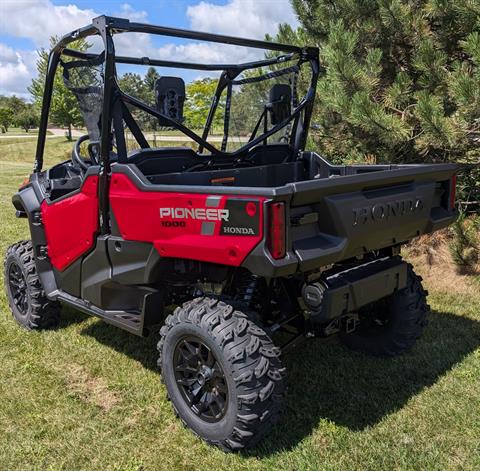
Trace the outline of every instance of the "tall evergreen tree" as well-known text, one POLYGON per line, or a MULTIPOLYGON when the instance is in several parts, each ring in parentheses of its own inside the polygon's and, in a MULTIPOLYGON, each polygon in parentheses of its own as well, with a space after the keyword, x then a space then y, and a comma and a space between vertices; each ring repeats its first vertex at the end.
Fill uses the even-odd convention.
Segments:
MULTIPOLYGON (((319 82, 314 122, 319 125, 319 130, 312 135, 316 148, 335 161, 403 162, 452 161, 473 165, 464 184, 473 193, 480 185, 480 70, 480 1, 474 0, 291 0, 302 25, 296 32, 284 24, 275 40, 318 44, 325 73, 319 82)), ((471 198, 480 200, 479 193, 471 198)))
POLYGON ((154 94, 155 85, 156 81, 160 78, 160 76, 157 70, 153 67, 149 67, 147 71, 145 76, 144 81, 148 95, 148 102, 154 103, 155 101, 155 92, 154 94))

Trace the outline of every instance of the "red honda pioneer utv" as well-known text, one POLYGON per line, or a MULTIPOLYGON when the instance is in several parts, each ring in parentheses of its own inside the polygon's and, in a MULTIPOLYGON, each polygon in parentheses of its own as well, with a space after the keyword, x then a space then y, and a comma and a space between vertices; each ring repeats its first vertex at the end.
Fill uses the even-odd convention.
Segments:
POLYGON ((338 334, 347 346, 377 355, 393 356, 411 349, 427 323, 428 304, 419 278, 400 256, 400 247, 413 238, 449 225, 455 218, 455 167, 451 165, 332 165, 320 155, 305 148, 320 67, 317 49, 153 26, 102 16, 87 26, 63 37, 50 53, 34 172, 28 182, 12 198, 18 217, 28 218, 32 238, 9 247, 5 261, 5 285, 14 318, 27 329, 53 328, 58 324, 63 303, 138 335, 145 335, 160 324, 159 365, 172 404, 184 423, 206 441, 230 451, 255 444, 279 417, 285 392, 285 372, 280 359, 281 352, 303 338, 338 334), (115 55, 114 38, 133 33, 145 33, 268 51, 264 59, 240 64, 202 64, 115 55), (122 64, 196 70, 217 74, 218 82, 201 136, 184 125, 183 104, 188 99, 182 78, 161 75, 154 84, 151 104, 123 92, 117 78, 117 68, 122 64), (77 98, 89 134, 77 140, 70 159, 43 171, 44 146, 55 74, 60 66, 66 85, 77 98), (144 122, 178 130, 199 145, 195 149, 152 147, 152 134, 141 129, 144 122), (75 39, 100 36, 104 51, 98 54, 68 48, 75 39), (224 136, 217 144, 210 131, 220 119, 224 136), (137 142, 135 150, 129 150, 128 135, 137 142), (284 344, 276 346, 273 340, 280 337, 284 344))

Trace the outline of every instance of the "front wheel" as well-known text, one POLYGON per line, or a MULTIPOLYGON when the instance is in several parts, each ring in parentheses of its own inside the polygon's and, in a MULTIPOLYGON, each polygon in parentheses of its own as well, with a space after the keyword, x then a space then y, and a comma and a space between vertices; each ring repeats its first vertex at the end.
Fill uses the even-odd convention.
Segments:
POLYGON ((427 317, 429 310, 426 298, 427 293, 423 288, 420 277, 414 273, 412 266, 408 264, 407 281, 407 286, 403 289, 360 310, 359 315, 360 326, 353 332, 340 334, 341 341, 351 349, 364 352, 376 356, 396 356, 407 352, 414 346, 427 324, 427 317))
POLYGON ((255 444, 271 427, 278 419, 285 390, 284 378, 285 372, 278 357, 280 353, 264 330, 252 322, 247 315, 220 301, 208 298, 197 298, 176 309, 167 319, 160 332, 161 339, 158 345, 159 355, 159 365, 162 371, 162 377, 175 410, 183 422, 195 433, 209 443, 228 451, 238 450, 255 444))
POLYGON ((5 287, 10 308, 15 319, 21 326, 29 330, 36 330, 52 328, 56 327, 59 323, 61 307, 58 302, 49 300, 45 295, 36 267, 32 245, 32 241, 22 241, 7 248, 4 264, 4 277, 5 287))

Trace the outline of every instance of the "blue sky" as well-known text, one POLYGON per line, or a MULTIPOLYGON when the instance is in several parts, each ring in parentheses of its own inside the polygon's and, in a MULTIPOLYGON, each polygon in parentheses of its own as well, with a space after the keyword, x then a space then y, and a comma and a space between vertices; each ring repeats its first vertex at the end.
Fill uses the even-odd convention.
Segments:
MULTIPOLYGON (((288 0, 141 0, 126 2, 107 0, 0 0, 0 94, 28 97, 27 87, 36 74, 35 63, 38 48, 48 48, 49 36, 64 34, 90 22, 91 18, 103 14, 125 17, 135 21, 262 39, 266 33, 275 34, 279 23, 286 22, 295 26, 297 21, 288 0)), ((122 54, 201 62, 236 62, 257 58, 262 52, 238 47, 186 41, 135 34, 118 35, 116 44, 117 52, 122 54)), ((183 75, 188 81, 200 77, 201 73, 191 72, 183 75)))

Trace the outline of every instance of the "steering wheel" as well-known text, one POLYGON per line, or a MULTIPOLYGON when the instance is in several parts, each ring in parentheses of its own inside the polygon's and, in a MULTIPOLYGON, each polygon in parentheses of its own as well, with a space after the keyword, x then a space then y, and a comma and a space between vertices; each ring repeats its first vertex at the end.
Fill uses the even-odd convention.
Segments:
POLYGON ((89 135, 87 134, 81 136, 75 143, 74 147, 72 151, 71 159, 73 164, 79 166, 82 170, 86 171, 92 163, 98 166, 97 151, 97 143, 93 142, 88 145, 89 158, 83 157, 80 152, 81 144, 89 139, 89 135))

